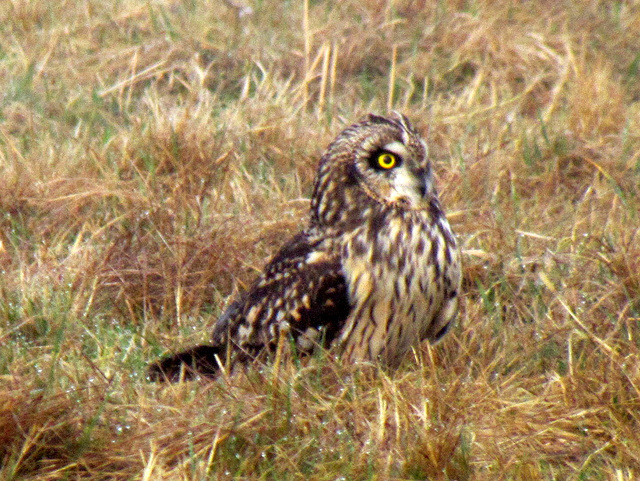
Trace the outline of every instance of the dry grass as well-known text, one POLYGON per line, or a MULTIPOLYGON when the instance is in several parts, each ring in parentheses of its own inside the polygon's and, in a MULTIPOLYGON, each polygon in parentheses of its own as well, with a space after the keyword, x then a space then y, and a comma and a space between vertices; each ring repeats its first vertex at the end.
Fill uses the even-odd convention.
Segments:
POLYGON ((252 2, 252 14, 244 15, 230 2, 151 0, 54 2, 9 0, 0 14, 0 479, 69 479, 168 480, 233 479, 632 480, 640 477, 640 3, 633 1, 526 2, 436 1, 252 2), (166 350, 204 340, 229 295, 249 282, 281 242, 304 222, 315 165, 322 149, 343 126, 368 111, 383 112, 391 106, 416 122, 429 141, 444 203, 465 250, 465 296, 459 325, 443 343, 419 352, 395 373, 349 367, 326 357, 264 369, 218 382, 157 386, 144 381, 144 366, 166 350))

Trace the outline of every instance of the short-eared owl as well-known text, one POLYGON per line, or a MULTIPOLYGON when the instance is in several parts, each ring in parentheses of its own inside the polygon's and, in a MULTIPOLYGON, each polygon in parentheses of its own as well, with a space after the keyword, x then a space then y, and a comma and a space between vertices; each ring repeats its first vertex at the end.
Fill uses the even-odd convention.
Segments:
POLYGON ((288 241, 268 264, 253 285, 227 308, 215 325, 212 344, 195 347, 162 359, 150 367, 149 374, 153 380, 190 378, 196 375, 214 376, 221 362, 244 363, 275 350, 282 335, 290 339, 300 353, 308 353, 318 346, 329 347, 347 361, 378 360, 388 366, 396 366, 407 352, 425 340, 436 340, 443 336, 456 316, 461 275, 459 255, 454 236, 438 200, 425 144, 405 116, 382 117, 370 114, 357 123, 345 129, 327 149, 320 161, 312 196, 309 226, 288 241))

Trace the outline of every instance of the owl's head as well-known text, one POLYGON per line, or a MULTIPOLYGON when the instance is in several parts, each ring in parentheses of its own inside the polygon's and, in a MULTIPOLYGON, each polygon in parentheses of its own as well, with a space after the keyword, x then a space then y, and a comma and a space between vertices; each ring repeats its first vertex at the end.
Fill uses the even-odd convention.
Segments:
POLYGON ((405 116, 396 113, 391 118, 370 114, 358 122, 345 129, 328 148, 322 158, 319 166, 312 199, 312 216, 319 222, 332 224, 373 202, 403 209, 428 209, 436 195, 426 145, 405 116))

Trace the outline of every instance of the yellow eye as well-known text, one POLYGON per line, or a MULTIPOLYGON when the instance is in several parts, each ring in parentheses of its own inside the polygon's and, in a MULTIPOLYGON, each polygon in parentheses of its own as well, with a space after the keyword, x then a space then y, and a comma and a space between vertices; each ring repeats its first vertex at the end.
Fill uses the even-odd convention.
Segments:
POLYGON ((397 162, 396 156, 390 153, 386 152, 380 154, 377 159, 378 164, 381 168, 386 169, 391 169, 396 166, 397 162))

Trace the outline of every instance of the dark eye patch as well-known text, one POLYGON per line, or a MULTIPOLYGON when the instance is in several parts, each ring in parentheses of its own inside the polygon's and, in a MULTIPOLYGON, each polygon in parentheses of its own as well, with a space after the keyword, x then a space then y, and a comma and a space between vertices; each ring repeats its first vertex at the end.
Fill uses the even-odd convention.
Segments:
POLYGON ((394 153, 384 149, 380 149, 372 154, 369 160, 370 165, 374 170, 383 171, 389 171, 398 167, 402 164, 402 158, 398 155, 394 153))

